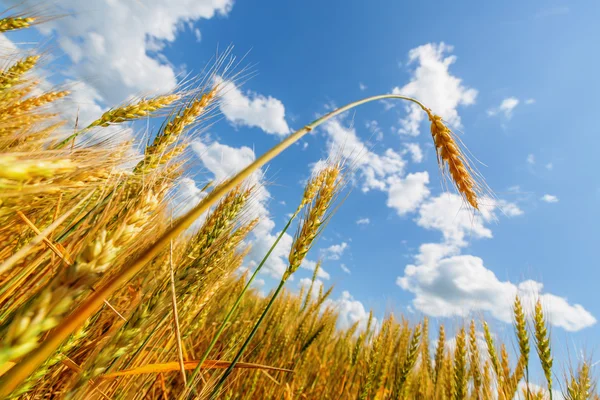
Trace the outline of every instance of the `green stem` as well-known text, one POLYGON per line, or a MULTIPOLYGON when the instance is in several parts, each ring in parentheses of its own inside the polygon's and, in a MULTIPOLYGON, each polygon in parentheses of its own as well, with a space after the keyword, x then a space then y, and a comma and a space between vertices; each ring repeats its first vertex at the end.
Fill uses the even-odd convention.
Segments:
POLYGON ((401 95, 388 94, 373 96, 350 103, 323 116, 290 135, 265 153, 233 177, 207 195, 199 204, 175 222, 171 228, 165 232, 148 248, 140 253, 126 264, 86 299, 52 331, 48 335, 44 341, 39 344, 38 348, 24 356, 18 363, 0 378, 0 398, 6 397, 31 374, 50 357, 66 338, 77 329, 104 303, 104 299, 108 297, 115 291, 132 278, 149 262, 161 252, 170 242, 174 238, 183 232, 201 215, 205 212, 224 195, 309 132, 330 119, 353 108, 369 102, 387 99, 400 99, 412 102, 418 105, 428 113, 427 108, 417 100, 401 95))
POLYGON ((216 399, 222 386, 229 375, 230 375, 239 359, 240 359, 244 351, 258 330, 258 329, 275 300, 278 296, 283 287, 286 282, 285 276, 280 282, 280 283, 260 317, 256 323, 240 349, 225 372, 224 373, 212 392, 211 399, 216 399))
POLYGON ((61 149, 67 145, 67 144, 73 140, 79 135, 89 129, 89 126, 78 131, 76 131, 68 137, 59 143, 54 147, 55 151, 57 149, 61 149))
MULTIPOLYGON (((189 380, 187 386, 191 387, 195 378, 204 362, 207 359, 210 352, 213 348, 224 330, 226 325, 239 305, 244 295, 270 255, 290 226, 292 221, 294 220, 298 213, 298 211, 294 213, 278 236, 273 244, 265 255, 256 269, 237 298, 235 302, 229 311, 209 345, 201 359, 200 359, 189 380)), ((182 393, 185 395, 186 391, 182 393)))

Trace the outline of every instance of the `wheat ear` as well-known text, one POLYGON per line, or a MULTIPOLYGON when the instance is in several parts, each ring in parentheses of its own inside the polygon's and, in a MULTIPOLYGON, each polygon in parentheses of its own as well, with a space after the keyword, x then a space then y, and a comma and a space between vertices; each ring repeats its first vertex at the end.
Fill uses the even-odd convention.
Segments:
POLYGON ((547 383, 550 399, 552 399, 552 369, 553 359, 551 355, 550 338, 542 307, 541 301, 538 299, 535 306, 534 317, 534 328, 536 348, 547 383))
POLYGON ((33 17, 8 17, 6 18, 0 19, 0 32, 4 32, 21 29, 28 28, 37 20, 33 17))
POLYGON ((37 54, 36 56, 29 56, 23 59, 18 61, 13 65, 4 71, 0 72, 0 90, 5 90, 12 87, 20 81, 21 76, 34 67, 40 58, 37 54))

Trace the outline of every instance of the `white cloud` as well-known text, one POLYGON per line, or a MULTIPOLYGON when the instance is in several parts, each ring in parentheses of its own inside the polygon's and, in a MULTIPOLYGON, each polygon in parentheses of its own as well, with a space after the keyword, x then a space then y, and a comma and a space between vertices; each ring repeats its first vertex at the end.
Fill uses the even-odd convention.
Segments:
POLYGON ((423 153, 421 148, 419 144, 417 143, 406 143, 405 146, 407 150, 411 155, 412 161, 416 163, 419 163, 423 161, 423 153))
POLYGON ((366 225, 370 224, 370 219, 368 218, 361 218, 356 221, 357 226, 358 225, 366 225))
POLYGON ((429 182, 429 176, 427 172, 419 172, 406 175, 404 179, 398 178, 393 180, 389 187, 388 193, 387 206, 394 209, 401 216, 416 210, 419 205, 428 197, 430 192, 427 186, 429 182))
POLYGON ((366 121, 365 125, 367 129, 371 132, 375 139, 375 140, 380 141, 383 139, 383 133, 377 121, 375 120, 368 120, 370 121, 366 121))
MULTIPOLYGON (((316 267, 317 263, 314 261, 309 260, 305 259, 301 264, 301 268, 303 268, 309 270, 313 272, 316 267)), ((321 266, 317 272, 317 277, 322 279, 329 280, 330 278, 330 274, 324 270, 325 269, 321 266)))
POLYGON ((359 87, 361 91, 365 91, 367 88, 367 86, 361 82, 359 82, 359 87))
POLYGON ((501 208, 507 216, 517 216, 523 213, 515 204, 503 200, 485 199, 487 206, 475 215, 463 207, 463 200, 457 195, 446 193, 430 199, 421 206, 416 221, 419 226, 440 231, 444 237, 442 243, 426 243, 421 245, 414 264, 406 265, 403 276, 398 277, 397 283, 401 288, 414 294, 412 305, 418 310, 429 315, 440 317, 460 316, 464 317, 473 312, 489 312, 493 317, 506 322, 511 322, 512 316, 511 306, 515 296, 519 294, 523 300, 525 308, 530 311, 538 297, 548 310, 548 319, 550 323, 570 331, 576 331, 592 325, 596 322, 595 318, 579 304, 572 305, 564 298, 548 293, 542 293, 543 284, 529 280, 516 284, 498 279, 493 271, 485 267, 483 260, 477 256, 461 254, 461 248, 467 246, 467 234, 472 238, 492 238, 492 231, 484 225, 496 218, 495 208, 501 208))
POLYGON ((503 200, 498 200, 494 206, 496 207, 506 216, 511 217, 523 215, 524 213, 516 204, 508 202, 503 200))
POLYGON ((441 195, 430 199, 421 206, 419 210, 419 215, 416 221, 418 225, 427 229, 435 229, 441 231, 446 242, 453 245, 460 246, 466 245, 465 237, 468 235, 472 238, 492 238, 492 232, 484 225, 485 221, 494 217, 486 210, 482 210, 482 213, 474 214, 471 209, 464 207, 464 200, 458 195, 449 193, 445 193, 441 195))
POLYGON ((329 155, 334 156, 340 154, 347 159, 350 166, 357 169, 359 174, 363 177, 362 186, 362 190, 365 192, 372 189, 387 190, 388 185, 386 181, 389 177, 401 175, 403 173, 406 163, 400 154, 389 148, 381 155, 370 150, 358 137, 355 128, 352 127, 348 128, 343 126, 340 119, 336 118, 327 122, 323 125, 323 129, 328 137, 328 145, 329 155))
MULTIPOLYGON (((409 65, 417 65, 412 74, 410 82, 402 87, 394 87, 393 93, 413 97, 422 102, 443 118, 452 126, 456 128, 460 127, 461 121, 457 111, 459 105, 474 105, 477 94, 475 89, 464 86, 461 79, 451 74, 449 68, 456 60, 456 56, 446 54, 452 51, 453 47, 442 42, 438 44, 434 43, 429 43, 410 50, 409 55, 409 65)), ((415 135, 419 134, 419 127, 426 114, 415 104, 406 105, 408 114, 401 122, 400 133, 415 135)))
POLYGON ((349 268, 344 264, 341 264, 340 267, 344 273, 345 272, 347 274, 351 274, 351 272, 349 268))
MULTIPOLYGON (((518 385, 518 389, 515 395, 515 400, 528 400, 527 397, 531 398, 532 396, 527 396, 522 392, 528 388, 532 394, 543 393, 543 399, 549 398, 548 391, 546 387, 536 384, 531 382, 527 383, 524 381, 520 381, 518 385)), ((552 389, 552 400, 565 400, 563 393, 559 390, 555 389, 552 389)))
POLYGON ((512 304, 516 295, 520 295, 527 310, 531 310, 536 300, 540 298, 547 311, 549 323, 569 331, 576 331, 595 324, 596 319, 579 304, 572 305, 564 298, 551 294, 541 292, 543 284, 533 281, 524 281, 517 285, 507 281, 500 281, 493 272, 485 267, 482 259, 471 255, 462 255, 456 254, 457 249, 442 248, 436 244, 421 245, 417 263, 406 267, 404 276, 398 278, 397 283, 400 287, 413 293, 415 297, 412 303, 417 310, 436 317, 466 316, 473 312, 488 312, 497 319, 508 323, 512 321, 512 304))
POLYGON ((486 112, 489 116, 493 116, 497 115, 501 112, 507 118, 511 118, 514 110, 518 105, 520 101, 515 97, 510 97, 504 99, 498 107, 490 109, 486 112))
POLYGON ((216 81, 222 84, 223 96, 220 106, 220 110, 225 116, 227 120, 236 125, 240 125, 252 127, 258 127, 268 134, 285 135, 289 133, 290 129, 285 119, 285 107, 281 101, 271 96, 266 97, 260 94, 248 91, 245 95, 232 81, 224 81, 219 77, 216 81))
POLYGON ((546 194, 542 196, 540 200, 543 201, 547 203, 557 203, 559 200, 557 196, 548 194, 546 194))
POLYGON ((339 313, 338 323, 338 327, 342 329, 346 329, 352 326, 354 323, 359 322, 358 330, 365 330, 368 321, 369 315, 364 306, 360 301, 354 299, 352 295, 347 291, 343 291, 341 296, 336 300, 327 299, 324 303, 324 307, 331 307, 339 313))
POLYGON ((348 244, 345 242, 341 242, 343 243, 333 245, 327 248, 323 249, 321 249, 321 253, 325 259, 334 260, 339 260, 343 254, 346 249, 348 248, 348 244))
POLYGON ((550 171, 553 170, 553 163, 547 163, 545 166, 546 169, 550 171))
POLYGON ((174 195, 171 204, 173 207, 175 217, 186 213, 199 203, 206 195, 196 184, 194 180, 188 177, 184 177, 178 180, 177 185, 174 191, 174 195))
POLYGON ((535 156, 532 154, 528 154, 528 155, 526 160, 528 164, 533 165, 535 164, 535 156))
POLYGON ((301 288, 304 286, 305 290, 308 290, 310 287, 312 281, 313 284, 310 296, 313 301, 317 299, 322 288, 324 284, 321 280, 317 279, 316 278, 314 282, 313 283, 311 278, 303 278, 299 280, 298 287, 301 288))
MULTIPOLYGON (((79 85, 72 90, 76 93, 88 90, 93 94, 80 94, 81 96, 91 98, 91 102, 83 103, 83 107, 98 104, 102 106, 119 104, 134 95, 167 92, 175 88, 177 81, 177 73, 172 65, 169 65, 160 53, 155 58, 150 54, 159 50, 167 43, 173 42, 182 23, 212 18, 217 14, 226 15, 233 6, 233 0, 156 0, 149 4, 135 0, 109 1, 95 1, 92 6, 89 2, 77 0, 58 0, 53 2, 57 15, 62 14, 61 18, 54 19, 36 26, 43 34, 52 34, 56 36, 58 45, 74 64, 64 72, 73 79, 86 81, 87 85, 79 85)), ((81 123, 88 121, 85 110, 82 110, 81 123)))

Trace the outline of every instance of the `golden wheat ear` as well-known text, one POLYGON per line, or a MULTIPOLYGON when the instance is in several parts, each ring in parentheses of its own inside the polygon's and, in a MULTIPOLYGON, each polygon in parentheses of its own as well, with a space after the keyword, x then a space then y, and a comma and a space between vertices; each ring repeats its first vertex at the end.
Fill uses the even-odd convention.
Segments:
POLYGON ((480 199, 485 192, 489 191, 482 178, 475 168, 471 166, 471 162, 463 149, 463 145, 458 138, 444 122, 440 116, 434 114, 430 109, 423 108, 428 115, 431 125, 430 129, 436 151, 438 163, 443 177, 449 175, 455 186, 458 191, 463 197, 474 209, 479 210, 480 204, 480 199))
POLYGON ((0 32, 4 32, 21 29, 28 28, 36 21, 36 17, 7 17, 0 20, 0 32))

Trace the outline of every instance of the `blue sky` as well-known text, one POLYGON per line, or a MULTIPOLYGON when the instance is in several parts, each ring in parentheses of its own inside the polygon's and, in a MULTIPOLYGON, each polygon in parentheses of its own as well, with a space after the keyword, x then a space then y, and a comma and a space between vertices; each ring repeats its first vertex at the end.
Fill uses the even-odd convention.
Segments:
MULTIPOLYGON (((12 34, 8 39, 21 43, 33 37, 45 39, 60 56, 51 78, 57 81, 86 81, 73 87, 83 118, 96 116, 108 105, 123 101, 130 95, 171 90, 179 74, 199 72, 217 51, 233 43, 236 56, 248 54, 244 62, 254 65, 255 76, 241 87, 231 86, 221 108, 224 118, 194 142, 199 168, 182 192, 192 199, 206 180, 233 172, 318 115, 363 96, 397 91, 415 96, 449 121, 473 154, 487 166, 477 166, 499 199, 479 216, 463 209, 458 198, 443 194, 427 123, 400 103, 370 104, 325 125, 272 163, 265 173, 266 181, 255 207, 267 221, 259 226, 249 265, 261 256, 298 203, 303 186, 315 163, 342 145, 357 167, 352 183, 355 188, 334 217, 290 287, 296 290, 320 256, 328 276, 320 276, 325 285, 335 284, 332 303, 340 308, 344 322, 364 319, 370 307, 380 317, 387 309, 402 312, 415 319, 423 315, 448 316, 447 323, 484 313, 510 335, 509 316, 511 296, 518 292, 530 303, 540 295, 565 353, 581 346, 590 351, 598 345, 596 247, 600 233, 600 184, 594 166, 600 141, 596 119, 600 81, 597 77, 600 3, 595 1, 491 2, 306 1, 302 2, 217 0, 91 1, 62 0, 51 2, 74 14, 39 27, 40 32, 12 34)), ((291 240, 289 236, 261 279, 268 290, 280 272, 291 240)))

